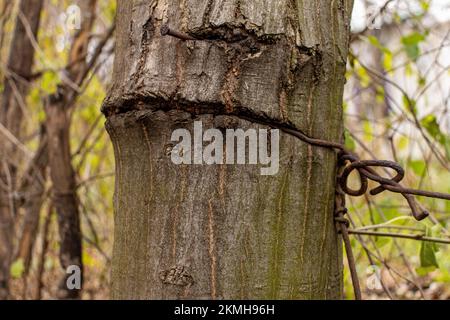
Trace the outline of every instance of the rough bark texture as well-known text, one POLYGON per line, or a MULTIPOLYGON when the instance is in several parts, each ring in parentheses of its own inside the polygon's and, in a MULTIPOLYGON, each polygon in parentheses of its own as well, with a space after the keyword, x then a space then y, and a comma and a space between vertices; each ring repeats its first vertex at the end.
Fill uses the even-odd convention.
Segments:
MULTIPOLYGON (((0 122, 11 134, 20 140, 23 114, 25 110, 25 100, 28 90, 28 80, 31 74, 34 57, 34 47, 32 42, 38 31, 43 0, 21 0, 19 6, 19 11, 11 44, 6 71, 5 85, 1 100, 0 122)), ((13 253, 14 218, 16 210, 12 195, 16 184, 17 147, 4 137, 0 137, 0 259, 0 300, 8 297, 8 288, 9 270, 13 253)))
POLYGON ((60 284, 60 289, 58 293, 58 298, 80 298, 80 290, 71 290, 67 288, 66 279, 71 274, 66 274, 66 269, 72 265, 79 266, 83 271, 82 258, 82 241, 75 175, 71 160, 70 141, 70 111, 76 92, 73 86, 78 86, 86 71, 87 65, 87 53, 90 36, 95 17, 96 0, 81 0, 77 2, 81 9, 82 15, 81 27, 75 35, 70 48, 68 66, 66 70, 68 77, 66 82, 59 85, 57 92, 46 99, 45 103, 46 119, 46 126, 49 139, 48 146, 48 155, 52 187, 53 203, 57 213, 60 242, 60 263, 63 268, 64 276, 60 284))
POLYGON ((205 165, 176 166, 170 160, 171 134, 177 128, 192 129, 194 120, 202 120, 205 128, 265 128, 258 122, 262 119, 295 127, 311 136, 336 141, 342 140, 342 99, 352 0, 284 0, 280 1, 248 0, 212 0, 150 1, 118 1, 116 57, 113 86, 103 107, 116 156, 115 231, 112 273, 112 297, 129 299, 192 298, 233 299, 237 298, 338 299, 342 293, 342 255, 340 242, 333 225, 333 210, 336 156, 332 151, 311 147, 282 132, 280 144, 280 172, 275 176, 261 176, 257 166, 205 165), (184 42, 172 37, 161 37, 159 30, 166 23, 201 40, 184 42), (251 122, 241 119, 242 114, 256 120, 251 122))

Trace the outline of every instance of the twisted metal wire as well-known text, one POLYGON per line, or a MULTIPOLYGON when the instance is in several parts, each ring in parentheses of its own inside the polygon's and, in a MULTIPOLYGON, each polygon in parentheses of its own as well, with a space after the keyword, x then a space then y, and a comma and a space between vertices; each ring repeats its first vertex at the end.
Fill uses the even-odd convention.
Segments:
POLYGON ((418 221, 425 219, 429 216, 428 211, 421 209, 414 196, 421 196, 439 199, 450 200, 450 194, 407 188, 400 184, 405 175, 404 169, 396 162, 385 160, 362 160, 354 153, 350 151, 342 144, 325 140, 310 137, 299 130, 288 126, 263 119, 242 115, 235 115, 241 119, 269 126, 280 130, 299 139, 307 144, 318 147, 334 150, 338 152, 338 169, 336 183, 336 191, 334 217, 336 224, 336 229, 342 236, 345 248, 354 291, 356 301, 362 299, 361 290, 356 269, 355 260, 352 249, 348 231, 349 221, 344 217, 348 211, 345 204, 345 195, 357 197, 363 195, 367 192, 370 180, 378 183, 380 185, 368 192, 372 195, 377 195, 387 190, 388 191, 401 194, 406 200, 411 210, 413 217, 418 221), (358 172, 360 183, 360 187, 356 190, 348 186, 348 179, 351 173, 356 170, 358 172), (373 167, 391 169, 396 172, 395 176, 386 178, 377 173, 373 167))

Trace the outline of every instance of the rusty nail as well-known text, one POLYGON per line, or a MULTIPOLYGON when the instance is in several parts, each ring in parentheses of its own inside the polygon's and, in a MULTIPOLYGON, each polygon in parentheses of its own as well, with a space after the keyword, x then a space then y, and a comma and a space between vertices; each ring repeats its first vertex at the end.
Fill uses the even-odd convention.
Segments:
POLYGON ((197 40, 185 33, 177 31, 172 29, 166 24, 165 23, 162 27, 161 25, 160 31, 162 36, 166 36, 167 35, 175 37, 184 41, 191 40, 197 40))

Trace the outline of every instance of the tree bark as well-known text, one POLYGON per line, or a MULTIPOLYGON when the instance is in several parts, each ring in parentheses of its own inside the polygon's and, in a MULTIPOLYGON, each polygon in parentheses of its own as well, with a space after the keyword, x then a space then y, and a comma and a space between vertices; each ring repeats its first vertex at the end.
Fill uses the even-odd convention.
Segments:
POLYGON ((292 126, 313 137, 341 142, 343 133, 342 102, 352 0, 284 0, 280 1, 250 0, 208 0, 118 1, 116 53, 112 87, 102 109, 108 119, 106 125, 114 146, 116 162, 115 209, 115 238, 112 267, 112 298, 129 299, 203 299, 339 299, 342 295, 342 249, 333 221, 336 156, 334 152, 309 146, 289 135, 280 132, 280 170, 276 176, 261 176, 258 165, 174 165, 170 153, 172 132, 180 127, 192 130, 194 121, 202 120, 204 128, 267 128, 262 121, 292 126), (161 26, 167 23, 174 28, 200 40, 188 41, 159 35, 161 26))
MULTIPOLYGON (((20 140, 21 127, 25 104, 25 98, 28 92, 28 80, 31 75, 35 51, 33 45, 38 31, 43 0, 20 0, 19 11, 10 48, 2 97, 0 113, 0 123, 15 137, 20 140)), ((2 136, 0 142, 0 262, 0 300, 8 297, 9 270, 13 253, 14 219, 16 213, 13 195, 15 188, 17 165, 17 147, 2 136)))

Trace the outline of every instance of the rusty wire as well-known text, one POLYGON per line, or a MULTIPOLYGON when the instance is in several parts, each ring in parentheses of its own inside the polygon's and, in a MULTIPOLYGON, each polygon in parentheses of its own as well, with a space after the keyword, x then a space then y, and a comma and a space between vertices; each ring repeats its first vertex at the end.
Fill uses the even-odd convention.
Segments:
POLYGON ((265 120, 241 115, 236 116, 247 121, 254 122, 278 129, 301 140, 309 145, 338 151, 338 169, 336 183, 336 193, 334 214, 335 214, 336 229, 342 236, 345 248, 354 291, 356 301, 362 299, 361 291, 356 268, 355 259, 353 254, 349 237, 349 221, 344 217, 347 213, 347 209, 345 203, 345 195, 354 196, 360 196, 365 194, 368 189, 368 181, 370 180, 378 183, 380 185, 370 191, 370 195, 377 195, 387 190, 392 192, 401 194, 406 200, 411 210, 413 217, 418 221, 425 219, 429 214, 426 210, 422 210, 416 201, 414 195, 447 200, 450 200, 450 194, 407 188, 403 187, 400 183, 403 179, 405 175, 404 169, 396 162, 385 160, 362 160, 354 153, 350 151, 342 144, 320 139, 312 138, 297 129, 265 120), (354 190, 348 186, 348 178, 355 169, 359 173, 360 186, 358 190, 354 190), (378 174, 372 167, 379 167, 393 169, 397 174, 393 177, 386 178, 378 174))
POLYGON ((404 169, 396 162, 385 160, 362 160, 354 153, 348 150, 343 144, 310 137, 304 133, 297 129, 268 121, 241 115, 235 115, 238 117, 245 120, 262 124, 278 129, 303 141, 304 142, 313 146, 330 149, 338 151, 338 165, 345 168, 342 172, 342 176, 338 178, 337 182, 341 187, 343 192, 350 196, 359 196, 363 195, 367 192, 369 180, 376 182, 380 185, 370 191, 370 195, 377 195, 387 190, 392 192, 401 194, 405 197, 415 219, 419 221, 425 219, 429 214, 426 210, 421 210, 414 197, 414 195, 446 200, 450 200, 450 194, 406 188, 400 184, 405 174, 404 169), (360 183, 360 188, 356 190, 351 189, 348 185, 348 176, 355 170, 359 173, 360 183), (397 174, 393 177, 385 178, 378 174, 372 167, 381 167, 395 170, 397 174))
POLYGON ((372 195, 377 195, 387 190, 396 193, 400 193, 406 200, 415 219, 419 221, 424 219, 430 215, 426 210, 421 210, 414 197, 416 195, 441 199, 450 200, 450 194, 412 189, 403 187, 400 183, 405 175, 404 169, 396 162, 384 160, 360 160, 357 155, 347 150, 344 145, 324 140, 311 138, 299 131, 294 129, 284 130, 280 127, 284 131, 311 145, 321 147, 338 150, 338 164, 339 168, 337 176, 336 187, 335 216, 336 228, 341 235, 343 240, 347 257, 355 298, 357 300, 362 300, 362 295, 356 268, 356 265, 349 237, 349 222, 344 216, 347 212, 345 201, 345 195, 354 196, 359 196, 363 195, 367 192, 369 179, 380 184, 369 192, 372 195), (358 190, 351 189, 348 185, 348 178, 355 169, 359 173, 360 186, 358 190), (380 167, 392 169, 396 171, 396 176, 388 178, 383 177, 376 172, 372 167, 380 167))
MULTIPOLYGON (((357 272, 356 268, 356 264, 349 236, 349 222, 344 216, 348 211, 345 205, 345 194, 338 183, 336 187, 335 206, 334 218, 336 225, 336 230, 341 234, 344 244, 345 249, 353 287, 355 298, 355 300, 362 300, 362 295, 357 272)), ((339 169, 342 170, 342 167, 339 169)))
POLYGON ((345 195, 354 196, 359 196, 363 195, 367 192, 369 179, 380 184, 379 186, 369 191, 371 195, 377 195, 387 190, 396 193, 400 193, 406 200, 415 219, 419 221, 424 219, 430 215, 426 210, 421 210, 414 197, 416 195, 441 199, 450 200, 450 194, 412 189, 403 187, 400 183, 404 177, 405 173, 403 168, 396 162, 384 160, 360 160, 357 155, 347 150, 344 145, 324 140, 311 138, 299 131, 294 129, 290 129, 286 130, 280 127, 284 131, 311 145, 321 147, 338 150, 338 164, 339 168, 337 176, 336 186, 335 217, 336 227, 338 231, 342 236, 344 244, 354 291, 355 299, 362 300, 362 295, 356 268, 356 265, 349 237, 349 222, 344 216, 347 212, 345 201, 345 195), (359 173, 360 186, 358 190, 351 189, 348 185, 348 178, 355 169, 359 173), (383 177, 376 172, 372 167, 380 167, 392 169, 396 171, 396 176, 388 178, 383 177))

